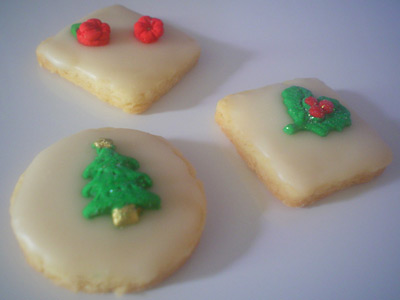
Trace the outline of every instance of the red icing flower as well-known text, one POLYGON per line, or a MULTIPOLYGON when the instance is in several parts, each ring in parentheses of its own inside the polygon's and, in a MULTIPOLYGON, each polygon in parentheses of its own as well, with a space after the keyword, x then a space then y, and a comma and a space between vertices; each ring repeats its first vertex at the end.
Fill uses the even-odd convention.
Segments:
POLYGON ((334 110, 334 104, 330 101, 326 99, 319 101, 314 97, 310 96, 303 101, 310 106, 309 110, 309 114, 314 117, 318 118, 322 118, 321 119, 325 117, 325 114, 329 114, 333 112, 334 110))
POLYGON ((160 19, 154 18, 152 18, 148 16, 142 16, 134 25, 134 34, 137 39, 144 43, 152 43, 156 41, 162 36, 164 32, 164 28, 163 23, 160 19))
POLYGON ((82 44, 86 46, 101 46, 109 44, 110 34, 110 27, 107 23, 103 23, 98 19, 90 19, 80 25, 76 32, 78 41, 82 44))

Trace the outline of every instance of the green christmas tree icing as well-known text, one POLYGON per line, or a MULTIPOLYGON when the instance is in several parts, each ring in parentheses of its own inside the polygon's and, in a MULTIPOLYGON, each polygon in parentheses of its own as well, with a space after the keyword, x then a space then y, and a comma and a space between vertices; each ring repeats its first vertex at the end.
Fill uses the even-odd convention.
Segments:
POLYGON ((146 174, 136 171, 139 167, 138 161, 133 158, 122 155, 116 152, 111 140, 105 139, 100 139, 91 146, 97 151, 97 156, 92 163, 87 166, 83 173, 83 178, 92 180, 82 188, 82 195, 87 198, 94 197, 83 210, 83 216, 86 218, 92 218, 100 215, 111 214, 114 209, 120 209, 128 205, 133 205, 141 210, 144 209, 159 209, 161 204, 159 196, 146 190, 152 186, 152 179, 146 174))
POLYGON ((307 130, 315 133, 321 136, 326 136, 331 130, 342 131, 347 126, 351 125, 350 113, 338 100, 322 96, 317 99, 313 97, 312 93, 308 89, 297 86, 292 86, 282 91, 283 102, 287 109, 288 113, 293 120, 294 123, 288 125, 283 129, 285 133, 290 135, 302 130, 307 130))

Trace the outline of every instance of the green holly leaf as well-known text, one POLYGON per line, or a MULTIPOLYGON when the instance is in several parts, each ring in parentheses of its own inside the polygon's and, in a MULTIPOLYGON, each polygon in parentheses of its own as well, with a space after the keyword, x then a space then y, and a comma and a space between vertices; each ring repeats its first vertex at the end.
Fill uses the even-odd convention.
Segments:
POLYGON ((71 28, 70 31, 72 35, 76 38, 77 38, 77 31, 82 23, 76 23, 72 25, 71 24, 71 28))
POLYGON ((292 86, 282 91, 283 102, 287 109, 289 116, 293 119, 293 123, 286 126, 283 130, 285 133, 290 135, 302 130, 307 130, 315 133, 321 136, 326 136, 331 130, 341 131, 346 127, 351 125, 350 113, 338 100, 323 96, 316 99, 309 90, 298 86, 292 86))

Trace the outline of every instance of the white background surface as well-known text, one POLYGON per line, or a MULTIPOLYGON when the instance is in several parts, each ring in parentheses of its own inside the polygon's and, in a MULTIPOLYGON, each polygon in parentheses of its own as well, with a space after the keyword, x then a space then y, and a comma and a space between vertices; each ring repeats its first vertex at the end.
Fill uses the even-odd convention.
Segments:
POLYGON ((38 152, 60 139, 85 129, 109 126, 134 128, 166 137, 192 162, 205 186, 208 202, 208 216, 203 238, 192 258, 175 274, 159 286, 143 293, 124 296, 120 299, 400 299, 400 126, 400 17, 400 2, 396 0, 370 1, 177 1, 123 1, 117 2, 139 12, 160 18, 192 35, 202 47, 202 55, 197 66, 171 91, 142 115, 129 115, 98 100, 87 92, 38 67, 34 50, 40 42, 94 10, 116 3, 112 1, 9 1, 0 2, 0 77, 1 198, 0 209, 0 299, 115 299, 114 294, 96 295, 76 294, 54 285, 26 263, 11 230, 9 214, 9 199, 17 179, 38 152), (287 208, 271 195, 246 166, 213 120, 217 101, 228 94, 298 77, 317 77, 333 88, 379 132, 392 148, 395 159, 381 177, 367 184, 354 187, 331 196, 311 207, 299 209, 287 208))

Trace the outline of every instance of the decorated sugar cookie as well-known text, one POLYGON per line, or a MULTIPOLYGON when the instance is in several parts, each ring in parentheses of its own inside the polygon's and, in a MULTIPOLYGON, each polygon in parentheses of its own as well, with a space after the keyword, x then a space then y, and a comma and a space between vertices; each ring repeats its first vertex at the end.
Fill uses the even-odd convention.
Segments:
POLYGON ((35 268, 57 284, 72 290, 93 293, 105 292, 126 293, 146 289, 158 283, 176 271, 191 255, 199 242, 204 227, 206 212, 206 200, 201 182, 197 179, 194 169, 178 150, 173 147, 163 138, 136 130, 104 128, 84 131, 61 140, 38 154, 18 181, 12 197, 10 211, 13 230, 28 262, 35 268))
POLYGON ((242 157, 275 196, 288 206, 303 206, 308 205, 332 193, 356 184, 369 181, 383 172, 392 160, 392 152, 383 140, 354 112, 346 104, 334 91, 319 80, 307 78, 294 80, 271 85, 261 88, 230 95, 219 101, 216 110, 216 121, 224 132, 233 143, 242 157))
POLYGON ((100 99, 129 113, 141 113, 149 109, 151 105, 169 91, 197 62, 200 55, 200 47, 195 40, 183 32, 163 22, 161 18, 153 16, 144 16, 120 5, 114 5, 94 12, 76 22, 72 22, 54 36, 43 41, 37 48, 36 53, 39 64, 46 69, 56 73, 77 85, 89 91, 100 99))

